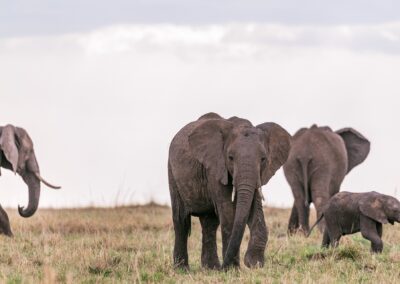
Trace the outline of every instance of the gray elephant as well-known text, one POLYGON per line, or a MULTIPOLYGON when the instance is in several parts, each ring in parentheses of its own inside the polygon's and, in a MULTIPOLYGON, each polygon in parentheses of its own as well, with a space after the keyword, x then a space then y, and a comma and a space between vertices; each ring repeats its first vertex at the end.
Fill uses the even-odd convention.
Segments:
POLYGON ((326 227, 324 231, 322 246, 327 247, 331 244, 334 248, 338 245, 340 238, 344 235, 356 233, 361 231, 363 237, 371 241, 371 248, 372 252, 381 253, 383 248, 383 243, 381 239, 382 235, 382 224, 400 222, 400 203, 396 198, 373 191, 371 192, 360 193, 342 192, 338 193, 329 200, 328 204, 324 206, 323 212, 310 231, 324 218, 326 222, 326 227))
POLYGON ((264 265, 264 255, 268 234, 262 207, 262 194, 260 188, 265 185, 286 160, 290 149, 290 135, 281 127, 274 123, 265 123, 255 127, 247 120, 235 117, 225 119, 214 113, 208 113, 197 120, 185 126, 176 134, 171 143, 169 151, 168 171, 175 237, 175 242, 173 256, 175 267, 188 269, 187 239, 191 228, 191 216, 199 217, 202 228, 202 245, 201 262, 203 267, 215 269, 221 268, 217 253, 216 234, 217 228, 221 224, 223 260, 222 268, 227 268, 233 266, 239 267, 239 252, 246 224, 250 230, 250 239, 245 257, 245 265, 251 267, 264 265))
MULTIPOLYGON (((289 221, 288 232, 290 235, 300 229, 305 235, 309 230, 309 207, 311 202, 313 202, 317 212, 318 218, 321 214, 321 209, 333 195, 339 192, 341 184, 345 176, 356 166, 365 160, 370 150, 370 143, 362 134, 351 128, 345 128, 334 132, 328 127, 319 127, 314 124, 311 128, 301 128, 292 138, 292 144, 288 159, 283 168, 285 176, 291 188, 295 200, 292 209, 289 221)), ((319 228, 323 229, 324 224, 322 221, 319 228)))
MULTIPOLYGON (((11 125, 0 127, 0 174, 1 176, 1 167, 8 169, 20 175, 28 187, 29 193, 29 200, 28 205, 26 208, 18 206, 18 212, 23 217, 30 217, 35 213, 38 207, 40 195, 40 184, 41 182, 50 187, 58 190, 60 187, 52 185, 43 179, 40 174, 39 168, 34 151, 32 141, 27 132, 22 128, 11 125)), ((8 217, 5 211, 1 207, 0 214, 0 232, 10 236, 12 235, 9 223, 8 217)))

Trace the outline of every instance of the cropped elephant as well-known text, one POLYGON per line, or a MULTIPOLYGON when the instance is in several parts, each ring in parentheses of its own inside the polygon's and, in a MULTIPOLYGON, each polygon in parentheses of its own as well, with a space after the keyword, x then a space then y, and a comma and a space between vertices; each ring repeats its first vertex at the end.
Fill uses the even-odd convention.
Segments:
POLYGON ((361 231, 363 237, 371 241, 371 250, 378 253, 382 252, 383 247, 383 243, 381 239, 382 235, 382 224, 400 222, 400 203, 396 198, 373 191, 362 193, 340 192, 331 198, 327 205, 326 204, 321 215, 317 221, 312 227, 310 232, 319 221, 324 217, 326 223, 326 227, 324 232, 322 246, 327 247, 331 244, 334 248, 338 245, 340 238, 344 235, 356 233, 361 231))
MULTIPOLYGON (((12 171, 19 174, 27 185, 29 192, 29 200, 28 205, 26 208, 18 206, 18 212, 23 217, 30 217, 35 213, 38 207, 40 195, 40 184, 41 182, 50 187, 58 190, 60 187, 52 185, 43 179, 40 174, 39 168, 34 151, 32 141, 27 132, 22 128, 16 127, 12 125, 7 125, 0 128, 0 176, 1 174, 1 167, 12 171)), ((0 233, 3 233, 7 235, 12 235, 9 223, 8 217, 5 211, 1 207, 0 214, 0 233)))
MULTIPOLYGON (((334 132, 328 127, 319 127, 314 125, 310 128, 302 128, 292 137, 292 146, 287 161, 283 167, 285 176, 290 186, 295 200, 292 209, 289 221, 288 229, 289 235, 300 229, 306 234, 309 229, 309 211, 310 203, 313 202, 317 212, 318 218, 321 214, 321 209, 333 195, 339 192, 341 184, 345 176, 356 166, 365 160, 370 150, 370 143, 362 134, 351 128, 345 128, 334 132)), ((323 229, 324 225, 322 221, 319 229, 323 229)))
POLYGON ((202 246, 201 261, 203 267, 215 269, 221 268, 217 252, 216 235, 217 227, 221 225, 222 238, 223 264, 224 269, 233 266, 239 266, 239 252, 246 224, 250 227, 250 239, 245 257, 245 265, 251 267, 264 265, 264 255, 268 234, 262 207, 261 185, 265 185, 286 160, 290 149, 290 135, 281 127, 274 123, 265 123, 255 127, 247 120, 235 117, 225 119, 214 113, 209 113, 190 123, 181 129, 172 140, 169 151, 168 171, 175 237, 175 241, 173 257, 175 267, 188 268, 188 262, 187 241, 191 226, 191 216, 199 217, 202 228, 202 246))

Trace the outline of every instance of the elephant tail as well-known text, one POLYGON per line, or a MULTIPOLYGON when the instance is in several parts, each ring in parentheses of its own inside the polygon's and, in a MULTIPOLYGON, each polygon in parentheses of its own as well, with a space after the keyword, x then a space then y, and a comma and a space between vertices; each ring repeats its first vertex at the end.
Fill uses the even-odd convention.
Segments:
POLYGON ((310 193, 308 177, 308 166, 311 160, 311 158, 305 159, 300 159, 299 157, 298 161, 302 170, 303 180, 303 185, 305 201, 305 206, 308 207, 310 203, 310 193))
POLYGON ((324 216, 323 212, 314 224, 313 224, 308 233, 306 237, 308 238, 311 234, 312 231, 317 224, 321 221, 324 216))

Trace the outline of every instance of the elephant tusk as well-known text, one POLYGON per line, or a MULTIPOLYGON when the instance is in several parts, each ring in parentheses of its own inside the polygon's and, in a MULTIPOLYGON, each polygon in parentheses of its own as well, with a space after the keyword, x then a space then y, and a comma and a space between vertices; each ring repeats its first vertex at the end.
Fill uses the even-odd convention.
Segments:
POLYGON ((232 196, 232 202, 234 202, 235 196, 235 191, 236 191, 235 187, 233 187, 232 196))
POLYGON ((35 172, 35 176, 42 182, 47 186, 54 189, 59 189, 62 187, 60 186, 55 186, 49 183, 41 177, 39 173, 35 172))
POLYGON ((262 192, 262 188, 261 186, 258 190, 261 197, 264 202, 265 200, 264 196, 262 192))

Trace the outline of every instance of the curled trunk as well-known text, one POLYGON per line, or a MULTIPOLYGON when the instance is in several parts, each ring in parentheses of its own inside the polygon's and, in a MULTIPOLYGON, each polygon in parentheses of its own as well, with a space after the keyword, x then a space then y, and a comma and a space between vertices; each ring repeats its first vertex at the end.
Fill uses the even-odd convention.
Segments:
POLYGON ((238 254, 246 225, 249 215, 254 195, 255 189, 249 186, 239 186, 237 192, 237 200, 235 216, 231 235, 224 259, 223 267, 228 268, 226 267, 232 266, 235 258, 238 254))
POLYGON ((21 175, 23 179, 28 186, 29 194, 29 198, 28 205, 26 208, 18 206, 18 211, 20 215, 21 216, 27 218, 27 217, 31 217, 36 211, 39 205, 40 193, 41 188, 40 187, 40 180, 36 177, 34 173, 29 172, 22 175, 21 175))

